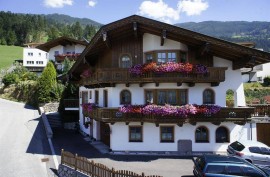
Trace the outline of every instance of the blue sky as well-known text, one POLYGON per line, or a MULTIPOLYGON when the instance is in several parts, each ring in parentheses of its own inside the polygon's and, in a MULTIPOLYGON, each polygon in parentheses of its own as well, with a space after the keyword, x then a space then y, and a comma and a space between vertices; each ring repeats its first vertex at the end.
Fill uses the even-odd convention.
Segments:
POLYGON ((69 15, 73 17, 88 18, 103 24, 106 24, 135 14, 143 16, 172 24, 184 22, 218 21, 270 21, 270 0, 0 0, 0 11, 10 11, 16 13, 45 14, 49 14, 56 13, 69 15))

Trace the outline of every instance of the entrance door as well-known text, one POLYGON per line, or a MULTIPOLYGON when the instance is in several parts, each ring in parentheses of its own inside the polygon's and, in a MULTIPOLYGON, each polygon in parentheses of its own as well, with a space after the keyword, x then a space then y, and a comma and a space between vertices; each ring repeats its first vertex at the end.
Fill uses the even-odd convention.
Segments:
POLYGON ((258 123, 256 124, 257 132, 257 140, 269 146, 270 146, 270 137, 269 139, 270 131, 270 123, 258 123))
POLYGON ((178 152, 181 153, 191 153, 192 151, 192 141, 190 140, 178 140, 178 152))
POLYGON ((100 134, 101 138, 100 136, 102 142, 105 144, 110 147, 110 129, 109 125, 103 122, 100 122, 100 134))

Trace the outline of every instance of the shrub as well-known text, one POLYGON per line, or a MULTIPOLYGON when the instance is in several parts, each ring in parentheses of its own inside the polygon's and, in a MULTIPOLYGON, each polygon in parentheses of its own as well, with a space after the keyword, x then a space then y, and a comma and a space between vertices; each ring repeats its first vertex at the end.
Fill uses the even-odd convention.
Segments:
POLYGON ((18 75, 14 73, 10 73, 6 74, 3 78, 2 81, 5 86, 8 86, 12 84, 17 84, 18 83, 20 79, 19 80, 19 75, 18 75))
POLYGON ((41 103, 46 103, 51 101, 53 97, 51 96, 51 92, 52 88, 56 85, 56 71, 54 66, 52 62, 48 62, 47 66, 44 69, 41 75, 38 80, 38 85, 37 94, 38 102, 41 103))
POLYGON ((264 85, 265 86, 270 86, 270 76, 268 76, 263 79, 264 85))

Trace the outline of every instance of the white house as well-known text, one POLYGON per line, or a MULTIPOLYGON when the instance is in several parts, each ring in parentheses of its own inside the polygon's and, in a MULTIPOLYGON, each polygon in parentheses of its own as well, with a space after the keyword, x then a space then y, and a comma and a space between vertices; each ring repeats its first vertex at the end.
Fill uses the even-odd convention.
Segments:
POLYGON ((23 48, 23 66, 27 68, 29 71, 36 72, 42 72, 44 68, 47 64, 48 60, 48 53, 37 48, 33 48, 36 46, 32 45, 27 45, 27 47, 23 48))
POLYGON ((61 70, 62 68, 62 64, 61 64, 64 60, 66 58, 70 60, 76 61, 77 59, 85 48, 87 44, 85 41, 82 41, 66 37, 60 37, 56 39, 48 42, 41 45, 37 46, 37 48, 47 52, 49 53, 49 60, 53 61, 57 65, 57 69, 61 70))
POLYGON ((244 67, 250 67, 270 61, 270 54, 265 52, 225 41, 164 23, 134 15, 115 22, 102 26, 69 72, 69 81, 76 82, 80 85, 80 129, 91 137, 108 145, 112 151, 130 151, 182 152, 217 151, 222 152, 226 151, 227 145, 235 140, 244 139, 251 139, 256 140, 256 124, 249 121, 254 109, 246 106, 241 73, 240 69, 244 67), (234 107, 226 107, 226 92, 229 88, 234 91, 234 107), (250 62, 251 58, 256 58, 255 62, 250 62))

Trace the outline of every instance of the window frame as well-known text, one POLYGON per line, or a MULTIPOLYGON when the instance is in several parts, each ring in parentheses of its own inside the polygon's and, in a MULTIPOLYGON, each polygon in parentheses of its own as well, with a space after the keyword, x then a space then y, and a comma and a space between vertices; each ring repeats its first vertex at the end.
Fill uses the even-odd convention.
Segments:
POLYGON ((215 137, 216 143, 229 143, 230 141, 229 132, 228 128, 224 126, 221 126, 217 128, 215 132, 215 137), (226 140, 224 141, 218 141, 217 138, 217 133, 218 129, 221 129, 219 128, 224 128, 226 131, 226 140))
MULTIPOLYGON (((198 126, 195 130, 195 143, 210 143, 209 138, 209 133, 210 135, 209 130, 206 126, 198 126), (197 133, 196 135, 197 129, 199 129, 200 128, 204 128, 205 129, 207 134, 206 135, 206 140, 201 140, 197 140, 197 133)), ((201 137, 199 138, 201 139, 201 137)))
POLYGON ((132 59, 131 54, 127 53, 122 53, 121 55, 120 53, 119 62, 119 68, 128 68, 132 67, 132 59), (129 66, 123 66, 123 60, 122 62, 123 57, 125 57, 126 55, 129 59, 129 63, 130 62, 129 66))
POLYGON ((215 104, 215 91, 213 89, 207 88, 203 91, 202 95, 203 99, 203 104, 215 104), (205 95, 207 91, 210 91, 212 95, 211 99, 210 97, 211 101, 207 100, 210 98, 205 98, 209 95, 205 95))
POLYGON ((175 132, 175 126, 171 125, 167 125, 165 126, 160 126, 160 143, 174 143, 175 135, 174 136, 175 132), (162 129, 165 128, 172 128, 172 133, 171 131, 172 135, 172 139, 171 140, 165 139, 163 139, 162 134, 165 133, 169 133, 167 132, 163 132, 162 129))
MULTIPOLYGON (((174 105, 184 105, 188 104, 189 100, 188 102, 188 89, 145 89, 144 92, 144 98, 145 104, 155 104, 159 105, 158 102, 158 92, 163 91, 167 92, 171 91, 175 91, 176 93, 176 104, 171 104, 174 105), (148 102, 147 97, 147 92, 152 92, 153 96, 153 101, 152 103, 148 102), (184 93, 185 95, 185 101, 181 100, 181 93, 184 93)), ((163 103, 162 105, 164 105, 163 103)))
POLYGON ((187 63, 189 62, 188 57, 188 51, 180 50, 155 50, 153 51, 149 51, 144 53, 145 63, 154 62, 158 63, 159 64, 163 64, 158 62, 158 53, 166 53, 166 58, 165 56, 166 60, 165 63, 168 62, 169 62, 169 56, 168 58, 169 53, 175 53, 176 55, 175 61, 172 62, 178 62, 187 63), (147 55, 151 55, 152 57, 152 61, 147 60, 147 55), (182 62, 182 57, 181 57, 184 53, 185 55, 185 60, 186 61, 182 62))
POLYGON ((130 125, 129 128, 129 142, 143 142, 143 126, 137 125, 130 125), (140 132, 139 132, 141 135, 140 139, 132 139, 131 134, 132 133, 131 130, 133 128, 140 128, 140 132))
POLYGON ((120 94, 120 104, 124 105, 127 104, 131 104, 132 102, 132 94, 129 90, 125 89, 121 91, 120 94), (125 92, 128 92, 129 94, 130 99, 129 102, 123 102, 122 98, 122 94, 125 92))

